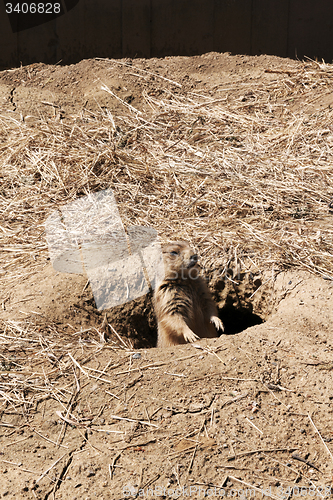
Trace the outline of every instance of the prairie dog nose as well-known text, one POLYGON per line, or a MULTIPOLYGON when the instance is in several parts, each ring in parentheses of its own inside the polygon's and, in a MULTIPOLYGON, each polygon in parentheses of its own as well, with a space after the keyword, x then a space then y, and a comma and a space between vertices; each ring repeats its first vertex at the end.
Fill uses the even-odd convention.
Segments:
POLYGON ((198 257, 196 254, 194 256, 193 254, 190 258, 189 267, 191 267, 195 265, 198 261, 198 257))

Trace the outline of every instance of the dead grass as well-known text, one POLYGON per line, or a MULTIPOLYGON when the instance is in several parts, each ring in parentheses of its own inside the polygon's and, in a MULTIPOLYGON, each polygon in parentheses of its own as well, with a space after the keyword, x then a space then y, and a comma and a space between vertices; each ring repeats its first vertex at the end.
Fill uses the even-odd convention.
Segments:
POLYGON ((50 211, 82 195, 110 187, 114 191, 125 226, 131 224, 155 227, 162 239, 186 238, 199 247, 206 266, 213 262, 221 265, 229 259, 236 259, 243 269, 278 269, 294 266, 305 269, 329 279, 333 277, 332 229, 328 206, 332 194, 333 112, 330 108, 312 113, 307 111, 314 103, 314 88, 320 96, 329 92, 333 77, 332 65, 304 62, 301 72, 277 74, 277 79, 268 84, 245 82, 219 90, 219 96, 194 92, 174 94, 164 88, 144 96, 151 109, 149 117, 124 102, 124 114, 115 117, 103 110, 97 115, 84 111, 74 122, 46 121, 42 117, 33 125, 5 116, 0 116, 1 138, 0 158, 1 166, 0 210, 1 216, 1 255, 0 278, 3 286, 33 273, 44 263, 47 253, 43 224, 50 211), (302 98, 302 107, 291 106, 302 98))
MULTIPOLYGON (((39 403, 46 399, 53 399, 63 405, 64 411, 68 408, 61 403, 69 398, 69 404, 74 394, 80 392, 80 385, 78 380, 82 374, 87 380, 95 381, 110 382, 103 371, 83 366, 97 356, 99 352, 106 348, 105 342, 94 328, 69 334, 58 329, 53 325, 42 325, 41 321, 31 322, 26 322, 24 326, 18 322, 7 321, 0 336, 0 411, 15 412, 22 413, 25 418, 35 411, 39 403)), ((130 353, 129 349, 120 348, 115 342, 108 342, 107 349, 116 353, 121 351, 127 360, 130 353)), ((113 364, 113 369, 122 364, 113 364)))

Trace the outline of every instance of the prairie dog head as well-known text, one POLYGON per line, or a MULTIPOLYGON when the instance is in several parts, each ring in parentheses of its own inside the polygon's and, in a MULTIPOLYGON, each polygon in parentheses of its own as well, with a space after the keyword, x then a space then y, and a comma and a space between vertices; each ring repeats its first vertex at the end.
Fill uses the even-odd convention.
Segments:
POLYGON ((199 275, 199 270, 197 264, 198 260, 198 256, 186 241, 175 241, 177 242, 172 242, 163 247, 163 255, 165 271, 165 280, 190 279, 196 279, 199 275))

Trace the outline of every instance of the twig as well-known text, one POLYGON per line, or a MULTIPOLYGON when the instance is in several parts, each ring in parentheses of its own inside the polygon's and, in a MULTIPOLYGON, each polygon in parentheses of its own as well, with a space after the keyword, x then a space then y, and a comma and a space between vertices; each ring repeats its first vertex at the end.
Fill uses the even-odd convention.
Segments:
POLYGON ((228 400, 221 405, 220 407, 221 409, 225 406, 231 404, 240 400, 243 399, 248 396, 248 392, 229 400, 228 400))
POLYGON ((48 472, 58 464, 67 454, 66 452, 64 455, 63 455, 58 459, 45 471, 44 471, 36 481, 37 484, 42 478, 46 476, 48 472))
POLYGON ((189 447, 179 451, 172 452, 168 454, 168 457, 172 457, 173 458, 184 453, 187 453, 197 448, 198 444, 197 444, 189 446, 189 447))
POLYGON ((155 476, 142 485, 142 490, 143 490, 159 479, 160 475, 161 474, 156 474, 155 476))
POLYGON ((116 331, 110 323, 108 323, 108 325, 111 329, 113 332, 124 346, 127 350, 128 348, 128 346, 121 337, 116 331))
MULTIPOLYGON (((289 471, 293 471, 296 474, 297 478, 300 477, 300 472, 295 469, 291 468, 290 465, 287 465, 280 461, 270 456, 265 454, 265 452, 262 452, 264 456, 277 463, 284 467, 289 471)), ((245 444, 250 448, 252 448, 252 450, 254 450, 253 446, 250 445, 250 444, 234 435, 233 437, 238 441, 245 444)))
POLYGON ((260 381, 263 386, 267 389, 276 400, 286 408, 289 409, 289 407, 282 402, 266 384, 262 381, 260 381))
POLYGON ((258 453, 266 452, 275 452, 284 451, 291 452, 289 451, 294 451, 298 448, 280 448, 276 449, 263 449, 251 450, 251 451, 238 454, 237 454, 233 457, 228 457, 227 460, 230 461, 241 457, 250 455, 258 453))
POLYGON ((310 467, 311 467, 322 473, 322 471, 312 463, 301 457, 295 453, 294 452, 291 456, 292 458, 301 462, 304 463, 310 467))
POLYGON ((92 444, 88 439, 81 431, 78 427, 77 430, 82 437, 87 443, 91 448, 99 452, 100 453, 105 453, 102 450, 93 445, 92 444))
POLYGON ((60 108, 60 106, 53 103, 52 103, 45 101, 41 101, 42 104, 50 106, 56 108, 60 108))
POLYGON ((106 390, 105 389, 105 393, 108 394, 117 399, 120 400, 120 398, 114 394, 106 390))
POLYGON ((326 449, 332 460, 333 462, 333 456, 322 437, 314 423, 309 413, 308 416, 308 417, 310 421, 316 432, 320 438, 323 444, 326 449))
POLYGON ((75 420, 73 420, 63 416, 61 412, 61 411, 58 410, 54 413, 56 413, 58 417, 62 419, 63 421, 72 426, 78 427, 82 427, 87 428, 87 426, 75 420))
POLYGON ((195 456, 196 453, 198 448, 198 444, 196 444, 195 448, 194 448, 190 463, 188 468, 187 471, 188 475, 190 473, 192 468, 195 456))
POLYGON ((109 419, 110 418, 112 418, 114 419, 127 421, 132 422, 138 422, 144 425, 147 425, 153 427, 158 428, 158 426, 149 422, 143 421, 136 419, 126 418, 114 415, 110 415, 109 419))
POLYGON ((252 381, 259 382, 259 380, 257 379, 245 379, 241 378, 227 377, 221 377, 222 380, 226 380, 243 381, 252 381))
POLYGON ((246 417, 245 418, 248 422, 249 423, 259 432, 262 434, 263 434, 263 431, 262 431, 250 420, 246 417))
POLYGON ((231 440, 229 440, 228 443, 229 448, 232 454, 232 455, 233 456, 229 457, 232 461, 234 459, 236 455, 235 456, 235 451, 233 446, 231 440))
POLYGON ((165 372, 163 373, 169 375, 182 378, 186 378, 186 375, 182 374, 178 374, 169 372, 165 372))
POLYGON ((75 365, 81 370, 84 375, 86 375, 87 378, 90 378, 89 374, 86 372, 74 358, 69 352, 68 355, 75 365))
MULTIPOLYGON (((125 446, 121 448, 121 451, 123 451, 130 448, 133 448, 145 446, 145 445, 156 442, 156 440, 154 437, 153 439, 149 439, 148 441, 132 443, 125 446)), ((111 449, 110 447, 109 449, 111 449)))
POLYGON ((93 431, 98 432, 102 432, 118 434, 127 434, 123 431, 119 431, 108 429, 100 429, 92 428, 93 431))
POLYGON ((26 437, 13 442, 5 444, 2 446, 6 447, 22 442, 27 440, 28 439, 29 439, 33 436, 31 435, 26 437))
POLYGON ((114 469, 115 465, 115 463, 119 457, 120 457, 121 453, 116 454, 112 461, 112 464, 109 464, 109 468, 110 480, 112 480, 113 476, 114 469))
POLYGON ((34 432, 43 439, 57 446, 59 446, 68 449, 68 446, 55 442, 44 436, 40 433, 34 428, 29 425, 31 424, 28 424, 29 426, 32 430, 34 432))
POLYGON ((2 463, 5 463, 13 466, 19 468, 19 470, 37 475, 40 473, 38 472, 27 469, 21 467, 22 464, 20 463, 15 463, 5 460, 1 460, 2 463))

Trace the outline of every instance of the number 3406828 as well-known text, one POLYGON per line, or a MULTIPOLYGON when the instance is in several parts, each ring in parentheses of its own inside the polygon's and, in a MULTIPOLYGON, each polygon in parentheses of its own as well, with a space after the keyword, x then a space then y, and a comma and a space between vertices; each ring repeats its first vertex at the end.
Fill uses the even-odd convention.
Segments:
POLYGON ((61 3, 45 3, 39 2, 41 3, 6 3, 6 13, 8 14, 15 13, 20 14, 18 13, 26 14, 30 13, 31 14, 53 14, 53 13, 57 14, 61 12, 61 3))

